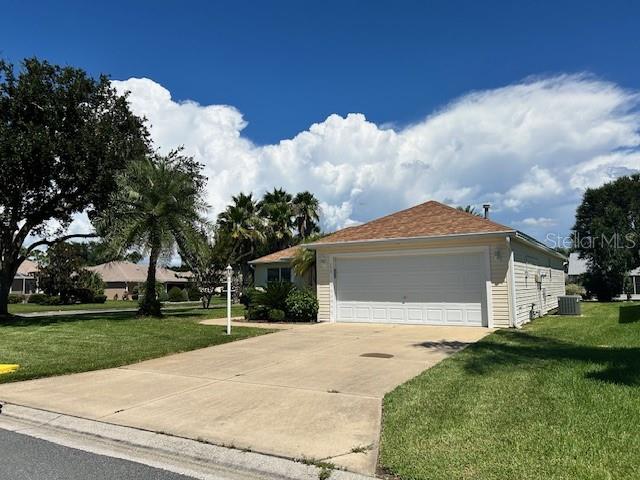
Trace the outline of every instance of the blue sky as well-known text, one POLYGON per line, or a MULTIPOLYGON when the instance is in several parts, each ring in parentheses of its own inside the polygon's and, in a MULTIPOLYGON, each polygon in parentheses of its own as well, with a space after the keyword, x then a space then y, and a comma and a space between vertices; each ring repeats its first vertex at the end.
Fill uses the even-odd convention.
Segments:
MULTIPOLYGON (((218 211, 237 187, 256 191, 280 184, 293 190, 307 188, 316 191, 325 205, 327 229, 363 220, 434 197, 452 203, 480 203, 488 199, 495 204, 497 218, 540 236, 552 230, 566 232, 582 188, 637 169, 638 157, 627 155, 619 161, 609 158, 616 152, 637 151, 636 91, 640 88, 639 2, 565 2, 425 1, 375 2, 371 1, 277 2, 23 2, 5 1, 0 39, 0 55, 15 62, 32 55, 82 67, 95 74, 104 72, 119 80, 144 77, 171 96, 171 106, 191 117, 179 126, 167 117, 167 110, 154 110, 157 100, 148 98, 149 87, 138 85, 138 111, 147 115, 158 128, 153 137, 163 147, 181 143, 201 157, 209 170, 212 210, 218 211), (434 121, 450 110, 484 125, 482 118, 460 109, 465 104, 489 109, 515 99, 521 105, 502 119, 487 110, 492 122, 507 122, 529 110, 543 114, 548 105, 561 107, 568 117, 548 119, 567 126, 593 105, 601 105, 580 128, 600 134, 605 125, 616 124, 616 133, 591 145, 566 147, 568 140, 537 130, 539 122, 533 122, 528 136, 539 136, 541 148, 529 143, 525 161, 512 146, 477 144, 473 151, 489 148, 502 164, 478 155, 471 166, 466 159, 433 161, 442 151, 467 147, 480 136, 491 137, 488 131, 467 132, 469 124, 459 120, 457 133, 434 133, 434 121), (213 113, 217 119, 208 131, 239 138, 242 144, 214 143, 205 132, 196 139, 186 125, 207 125, 215 106, 222 106, 213 113), (609 157, 598 178, 581 183, 567 175, 604 155, 609 157), (482 172, 493 168, 509 172, 503 180, 491 175, 459 180, 446 173, 447 167, 482 172), (533 177, 540 183, 560 178, 555 201, 526 183, 533 177), (230 164, 241 162, 243 170, 255 165, 259 174, 228 186, 236 173, 230 164), (401 172, 408 166, 430 172, 409 185, 401 172), (349 151, 359 142, 380 147, 367 153, 349 151), (419 146, 439 135, 449 136, 426 147, 419 146), (635 112, 631 120, 620 111, 628 107, 635 112), (535 84, 534 94, 516 88, 535 84), (388 131, 405 134, 401 139, 385 136, 388 131), (186 99, 195 102, 191 107, 178 109, 186 99), (558 142, 540 158, 549 141, 558 142), (406 152, 418 148, 421 153, 407 158, 406 152), (534 106, 525 104, 542 91, 534 106), (392 183, 381 187, 380 175, 392 183), (552 78, 552 85, 534 82, 552 78), (279 144, 291 138, 293 146, 279 144), (614 89, 617 98, 606 97, 614 89), (479 91, 480 99, 468 95, 479 91)), ((575 134, 566 127, 567 136, 575 143, 575 134)))

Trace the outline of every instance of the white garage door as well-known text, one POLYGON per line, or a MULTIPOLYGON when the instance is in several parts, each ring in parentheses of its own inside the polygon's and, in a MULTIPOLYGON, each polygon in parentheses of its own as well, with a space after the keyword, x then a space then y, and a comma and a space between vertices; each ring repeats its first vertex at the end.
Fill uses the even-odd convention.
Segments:
POLYGON ((366 322, 389 323, 483 325, 485 280, 485 257, 477 252, 456 254, 438 254, 368 257, 340 257, 335 260, 336 275, 334 283, 337 299, 336 318, 338 322, 366 322))

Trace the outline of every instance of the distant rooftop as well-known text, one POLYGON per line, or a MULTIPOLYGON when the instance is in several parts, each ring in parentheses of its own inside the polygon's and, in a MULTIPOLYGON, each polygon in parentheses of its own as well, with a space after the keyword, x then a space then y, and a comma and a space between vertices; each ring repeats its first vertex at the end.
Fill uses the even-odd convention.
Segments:
MULTIPOLYGON (((584 274, 588 271, 588 263, 586 259, 579 258, 579 253, 575 252, 569 254, 569 259, 568 270, 567 274, 571 276, 576 276, 584 274)), ((634 269, 629 271, 629 276, 640 276, 640 267, 634 269)))
MULTIPOLYGON (((86 268, 89 270, 99 273, 105 282, 124 282, 141 283, 146 281, 148 266, 125 261, 116 261, 86 268)), ((163 283, 169 282, 172 283, 186 283, 193 273, 189 272, 177 272, 167 268, 157 267, 156 274, 157 281, 163 283)))

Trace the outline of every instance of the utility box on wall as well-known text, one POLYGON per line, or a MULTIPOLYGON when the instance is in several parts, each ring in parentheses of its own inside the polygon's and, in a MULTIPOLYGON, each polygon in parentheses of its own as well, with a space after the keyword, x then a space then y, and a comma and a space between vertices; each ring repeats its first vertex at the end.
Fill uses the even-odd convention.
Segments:
POLYGON ((577 295, 568 295, 564 296, 558 296, 558 315, 581 315, 581 310, 580 303, 581 297, 577 295))

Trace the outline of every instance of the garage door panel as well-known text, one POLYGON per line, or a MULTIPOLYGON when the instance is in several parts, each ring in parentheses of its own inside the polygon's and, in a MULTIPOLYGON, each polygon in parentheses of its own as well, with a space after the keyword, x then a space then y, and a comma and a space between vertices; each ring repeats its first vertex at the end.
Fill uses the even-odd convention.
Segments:
POLYGON ((389 307, 387 310, 389 320, 394 323, 402 323, 405 318, 405 312, 404 308, 398 307, 389 307))
POLYGON ((337 279, 335 285, 338 300, 337 321, 432 324, 459 324, 482 325, 483 319, 482 308, 485 271, 484 257, 479 254, 461 254, 457 255, 415 255, 361 258, 340 258, 336 260, 337 279))
POLYGON ((446 323, 464 323, 465 318, 464 311, 461 309, 453 308, 449 308, 445 310, 446 323))
POLYGON ((410 308, 409 308, 407 312, 408 314, 406 319, 410 322, 415 322, 422 323, 424 319, 424 313, 425 313, 422 309, 410 308))
POLYGON ((339 318, 346 320, 352 319, 354 318, 353 311, 353 307, 345 306, 340 305, 338 309, 338 314, 339 318))
POLYGON ((482 311, 480 310, 467 310, 467 323, 476 324, 482 324, 482 311))
POLYGON ((367 306, 365 307, 357 307, 355 310, 355 318, 359 320, 360 321, 367 321, 371 316, 371 308, 367 306))

